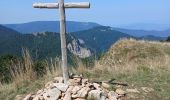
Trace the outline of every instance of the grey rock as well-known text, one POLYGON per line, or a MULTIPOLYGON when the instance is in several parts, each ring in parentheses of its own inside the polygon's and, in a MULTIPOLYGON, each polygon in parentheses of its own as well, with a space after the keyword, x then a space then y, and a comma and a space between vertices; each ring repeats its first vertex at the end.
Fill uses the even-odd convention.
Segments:
POLYGON ((71 100, 71 93, 66 93, 63 99, 64 100, 71 100))
POLYGON ((83 87, 82 89, 77 92, 77 96, 80 98, 85 98, 90 90, 90 88, 88 87, 83 87))
POLYGON ((52 100, 56 100, 60 97, 61 93, 61 91, 57 88, 53 88, 51 89, 50 89, 44 94, 43 95, 45 99, 52 100))
POLYGON ((60 91, 64 92, 68 89, 68 85, 63 83, 54 83, 52 84, 60 90, 60 91))
POLYGON ((87 48, 81 46, 81 45, 77 39, 74 39, 72 42, 67 45, 68 50, 75 55, 79 56, 81 58, 86 58, 91 56, 92 54, 91 50, 87 48))
POLYGON ((94 98, 98 100, 101 100, 102 98, 102 92, 99 90, 91 90, 88 94, 88 98, 94 98))
POLYGON ((116 99, 120 96, 118 94, 113 91, 110 91, 108 94, 109 100, 118 100, 116 99))

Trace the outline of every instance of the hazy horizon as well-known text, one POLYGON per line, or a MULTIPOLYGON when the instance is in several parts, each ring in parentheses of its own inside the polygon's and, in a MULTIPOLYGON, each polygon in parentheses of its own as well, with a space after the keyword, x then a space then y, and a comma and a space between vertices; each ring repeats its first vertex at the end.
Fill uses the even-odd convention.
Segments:
MULTIPOLYGON (((133 0, 125 0, 127 1, 121 0, 116 1, 114 0, 106 1, 88 0, 65 0, 65 2, 88 2, 88 1, 92 4, 90 9, 66 9, 66 17, 68 21, 89 22, 93 22, 98 23, 102 25, 116 27, 120 27, 127 28, 130 26, 133 28, 134 25, 144 24, 143 26, 147 26, 146 24, 154 24, 158 26, 162 27, 166 29, 170 22, 170 5, 169 7, 170 1, 168 0, 148 0, 143 0, 139 1, 133 0)), ((0 24, 8 24, 23 23, 35 21, 54 21, 59 20, 58 10, 56 9, 36 9, 32 7, 32 4, 36 2, 57 2, 57 0, 31 0, 27 1, 21 0, 2 0, 0 4, 0 14, 1 12, 0 20, 0 24)))

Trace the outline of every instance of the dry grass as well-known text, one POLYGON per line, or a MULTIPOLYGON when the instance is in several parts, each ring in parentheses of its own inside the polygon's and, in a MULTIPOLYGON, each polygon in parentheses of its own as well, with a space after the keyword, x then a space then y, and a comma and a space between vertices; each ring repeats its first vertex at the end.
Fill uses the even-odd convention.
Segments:
POLYGON ((60 61, 57 59, 52 60, 52 58, 50 61, 46 61, 45 66, 46 64, 46 74, 42 77, 38 77, 34 69, 33 70, 34 64, 34 62, 33 62, 31 57, 28 51, 29 50, 23 50, 23 61, 20 61, 16 63, 13 63, 11 67, 10 66, 11 70, 12 78, 12 83, 8 84, 0 84, 0 100, 13 100, 16 96, 17 95, 22 94, 22 95, 26 94, 30 92, 33 92, 43 87, 45 83, 46 83, 51 80, 56 76, 61 75, 60 61))
POLYGON ((114 44, 111 48, 102 58, 97 65, 97 68, 101 69, 103 66, 107 66, 103 68, 108 68, 108 70, 112 69, 116 71, 137 71, 139 65, 140 66, 147 66, 151 69, 160 68, 165 68, 169 70, 170 70, 170 43, 153 42, 149 41, 139 41, 132 39, 126 39, 118 41, 115 45, 114 44))
POLYGON ((139 41, 132 39, 124 39, 119 41, 111 47, 109 51, 96 63, 95 67, 91 70, 84 71, 84 75, 90 79, 91 80, 103 80, 108 81, 106 80, 114 79, 114 82, 119 83, 119 82, 128 84, 128 86, 122 88, 135 88, 139 90, 141 94, 132 94, 132 96, 127 100, 169 100, 170 98, 170 94, 169 96, 170 90, 170 77, 169 79, 170 73, 169 74, 170 68, 170 43, 153 42, 149 41, 139 41), (154 92, 149 93, 145 93, 145 92, 141 90, 141 87, 150 87, 154 89, 154 92))

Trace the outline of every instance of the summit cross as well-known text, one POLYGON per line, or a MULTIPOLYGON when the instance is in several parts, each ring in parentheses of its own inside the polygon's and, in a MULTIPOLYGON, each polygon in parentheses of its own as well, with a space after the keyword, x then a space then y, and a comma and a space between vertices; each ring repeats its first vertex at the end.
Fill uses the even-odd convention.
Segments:
POLYGON ((66 40, 66 25, 65 12, 65 8, 90 8, 90 4, 89 2, 75 3, 64 3, 64 0, 59 0, 59 3, 34 3, 33 6, 35 8, 40 8, 55 9, 59 9, 60 15, 60 32, 61 46, 62 62, 62 67, 63 73, 64 83, 67 84, 69 78, 69 74, 67 60, 67 55, 66 40))

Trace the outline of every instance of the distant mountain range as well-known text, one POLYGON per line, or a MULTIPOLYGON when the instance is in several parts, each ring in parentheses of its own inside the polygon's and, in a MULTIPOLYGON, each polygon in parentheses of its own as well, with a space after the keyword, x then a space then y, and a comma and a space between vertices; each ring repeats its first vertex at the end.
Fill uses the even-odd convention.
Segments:
POLYGON ((147 30, 135 30, 129 29, 117 28, 113 28, 113 29, 127 34, 137 37, 141 37, 151 35, 149 36, 153 35, 151 36, 162 37, 166 37, 170 36, 170 29, 164 30, 165 31, 161 31, 149 30, 151 31, 147 30))
MULTIPOLYGON (((28 33, 43 32, 59 32, 60 29, 59 24, 60 26, 59 21, 36 21, 34 22, 25 23, 19 24, 5 24, 3 25, 7 27, 15 30, 22 33, 28 33)), ((85 30, 95 27, 100 26, 99 24, 90 22, 79 22, 71 21, 67 21, 67 32, 73 32, 78 31, 85 30)))
MULTIPOLYGON (((5 26, 12 29, 17 31, 21 33, 29 33, 44 32, 48 31, 49 32, 57 32, 58 34, 59 30, 59 21, 34 21, 36 22, 32 22, 20 24, 7 24, 3 25, 5 26)), ((154 26, 154 25, 148 25, 151 27, 151 29, 149 30, 150 29, 144 30, 137 30, 137 28, 134 27, 138 27, 137 25, 133 25, 134 28, 128 29, 120 28, 113 28, 113 30, 119 31, 123 33, 124 33, 137 37, 143 37, 150 36, 148 37, 152 36, 159 37, 163 38, 161 37, 166 37, 170 36, 170 28, 162 31, 158 30, 151 30, 152 28, 151 26, 154 26)), ((100 26, 102 25, 96 24, 98 23, 86 22, 81 22, 67 21, 67 32, 74 32, 86 30, 96 27, 100 26)), ((141 26, 140 24, 139 27, 142 26, 142 25, 144 26, 146 27, 147 25, 146 26, 142 24, 141 26)), ((156 25, 155 26, 155 27, 157 26, 158 28, 158 25, 156 25)))
POLYGON ((134 23, 136 24, 131 24, 119 26, 122 28, 134 30, 154 30, 159 31, 166 30, 170 28, 170 24, 164 24, 150 23, 134 23))
POLYGON ((150 35, 146 35, 148 36, 144 36, 137 38, 141 40, 156 41, 166 41, 167 37, 161 37, 150 35))

